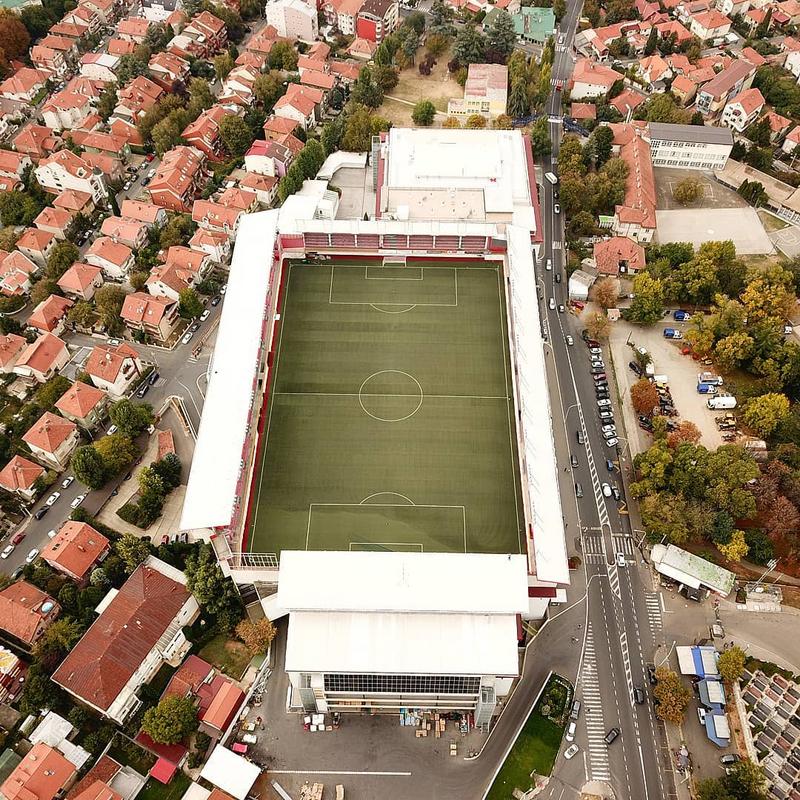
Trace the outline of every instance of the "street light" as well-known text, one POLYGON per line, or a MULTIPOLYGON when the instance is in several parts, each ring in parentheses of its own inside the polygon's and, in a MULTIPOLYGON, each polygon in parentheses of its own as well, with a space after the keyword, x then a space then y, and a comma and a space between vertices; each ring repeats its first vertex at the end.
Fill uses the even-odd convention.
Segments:
POLYGON ((765 571, 761 576, 756 583, 756 588, 762 584, 765 577, 768 573, 775 569, 778 563, 779 563, 779 559, 773 559, 768 562, 767 567, 765 571))

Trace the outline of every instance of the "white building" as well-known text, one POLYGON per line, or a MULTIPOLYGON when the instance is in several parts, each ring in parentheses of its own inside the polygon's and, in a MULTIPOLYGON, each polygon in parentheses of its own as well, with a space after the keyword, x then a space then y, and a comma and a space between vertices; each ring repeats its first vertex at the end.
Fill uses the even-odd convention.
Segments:
POLYGON ((659 573, 692 589, 706 589, 725 597, 729 595, 733 589, 735 581, 735 574, 694 554, 672 545, 655 544, 652 549, 651 556, 653 565, 659 573))
POLYGON ((724 168, 733 146, 733 136, 729 129, 709 126, 681 125, 651 122, 649 126, 649 133, 652 163, 654 167, 667 167, 702 170, 711 170, 724 168))
POLYGON ((103 176, 100 172, 92 167, 79 156, 64 148, 40 160, 35 170, 36 179, 44 189, 53 193, 59 194, 66 190, 71 189, 89 194, 95 204, 103 202, 108 194, 103 176))
POLYGON ((729 100, 724 107, 721 120, 721 125, 731 128, 742 134, 750 124, 756 121, 764 106, 765 101, 760 91, 756 88, 750 88, 741 92, 729 100))
POLYGON ((519 555, 432 553, 330 552, 295 551, 282 553, 277 606, 290 612, 285 665, 292 688, 290 706, 308 712, 346 711, 396 714, 401 708, 474 711, 476 726, 490 722, 497 702, 507 694, 518 671, 517 614, 528 613, 526 557, 519 555), (443 576, 455 576, 466 591, 453 591, 443 576))
POLYGON ((265 11, 267 24, 275 26, 279 36, 294 40, 298 40, 311 43, 316 40, 318 33, 318 20, 316 6, 312 6, 302 0, 274 0, 267 3, 265 11))

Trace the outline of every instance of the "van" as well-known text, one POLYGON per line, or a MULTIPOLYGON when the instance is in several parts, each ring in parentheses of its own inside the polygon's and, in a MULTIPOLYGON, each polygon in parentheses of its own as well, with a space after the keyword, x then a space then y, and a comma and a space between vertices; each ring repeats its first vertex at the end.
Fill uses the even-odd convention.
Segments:
POLYGON ((707 400, 707 407, 712 410, 725 409, 732 409, 736 407, 737 403, 736 398, 731 395, 723 395, 725 396, 712 397, 707 400))
POLYGON ((700 394, 707 394, 711 395, 716 394, 717 389, 716 386, 708 383, 697 383, 697 392, 700 394))
POLYGON ((558 178, 554 173, 550 172, 546 172, 544 175, 545 179, 553 185, 555 186, 558 182, 558 178))
POLYGON ((673 319, 679 322, 683 322, 687 321, 691 319, 691 314, 687 311, 679 309, 673 312, 673 319))
POLYGON ((706 371, 697 374, 697 379, 698 383, 705 383, 719 386, 723 385, 724 381, 722 377, 718 376, 713 373, 706 371))
POLYGON ((653 364, 652 363, 648 363, 645 367, 645 375, 648 377, 653 377, 655 374, 655 369, 653 364))
POLYGON ((570 712, 570 719, 576 721, 578 720, 580 714, 581 706, 581 702, 578 700, 574 700, 570 712))

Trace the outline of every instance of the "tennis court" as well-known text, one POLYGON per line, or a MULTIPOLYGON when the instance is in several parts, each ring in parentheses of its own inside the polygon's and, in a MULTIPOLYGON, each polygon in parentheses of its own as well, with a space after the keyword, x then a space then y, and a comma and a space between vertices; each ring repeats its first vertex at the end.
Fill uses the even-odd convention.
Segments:
POLYGON ((248 549, 252 552, 277 552, 287 549, 522 553, 522 515, 501 274, 496 267, 447 263, 417 266, 336 263, 289 265, 275 362, 276 371, 270 398, 248 549))

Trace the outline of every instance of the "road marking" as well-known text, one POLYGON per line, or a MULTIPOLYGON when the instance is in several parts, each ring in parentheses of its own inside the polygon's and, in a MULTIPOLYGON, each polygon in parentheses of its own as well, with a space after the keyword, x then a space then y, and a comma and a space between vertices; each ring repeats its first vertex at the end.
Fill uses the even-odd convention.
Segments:
POLYGON ((645 602, 647 610, 647 614, 651 632, 655 642, 663 626, 662 615, 662 608, 659 600, 661 597, 660 593, 645 593, 645 602))
POLYGON ((562 250, 562 242, 559 240, 554 240, 552 243, 552 248, 554 251, 558 251, 562 250))
POLYGON ((587 628, 586 646, 581 674, 581 697, 584 713, 583 717, 587 735, 589 775, 592 780, 609 781, 611 776, 607 746, 603 740, 606 733, 602 706, 603 700, 598 676, 596 652, 592 627, 590 623, 587 628))
POLYGON ((369 771, 344 771, 322 770, 281 770, 269 769, 270 774, 290 774, 331 775, 344 775, 348 776, 365 775, 395 777, 409 777, 413 774, 410 772, 369 771))
POLYGON ((616 534, 612 536, 615 552, 630 556, 634 556, 635 552, 634 543, 632 538, 628 536, 616 534))

